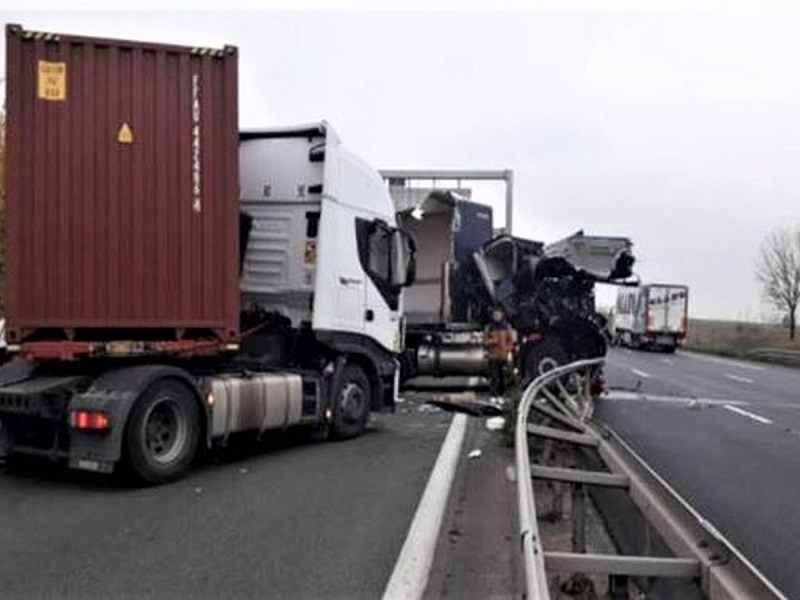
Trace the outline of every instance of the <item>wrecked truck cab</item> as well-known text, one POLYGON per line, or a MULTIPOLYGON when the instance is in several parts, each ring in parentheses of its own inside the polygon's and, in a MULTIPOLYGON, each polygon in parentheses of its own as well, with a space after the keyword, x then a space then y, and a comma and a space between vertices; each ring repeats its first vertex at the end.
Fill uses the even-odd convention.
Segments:
POLYGON ((581 230, 572 235, 555 243, 546 245, 543 250, 545 256, 549 258, 562 257, 577 270, 583 272, 601 282, 613 282, 631 278, 633 265, 635 261, 632 251, 632 243, 629 238, 614 236, 586 236, 581 230))
POLYGON ((587 236, 581 232, 548 246, 510 236, 500 236, 490 241, 473 254, 473 258, 489 302, 503 307, 510 321, 519 334, 520 341, 516 358, 516 367, 523 381, 528 381, 559 365, 576 360, 603 356, 608 348, 604 332, 605 324, 595 308, 594 285, 599 281, 610 282, 629 277, 634 260, 631 240, 621 237, 587 236))
POLYGON ((499 236, 494 226, 492 207, 474 201, 472 190, 460 187, 461 179, 506 179, 507 215, 510 211, 511 188, 509 172, 492 171, 383 171, 400 226, 417 240, 417 279, 404 296, 405 349, 401 357, 403 381, 410 386, 418 378, 466 377, 475 380, 488 373, 488 346, 484 330, 494 308, 501 307, 518 335, 513 364, 508 365, 526 380, 547 369, 576 359, 603 356, 606 350, 605 325, 595 311, 594 284, 599 281, 610 282, 630 277, 633 260, 631 240, 623 237, 586 236, 581 232, 550 245, 514 236, 507 226, 499 236), (436 180, 457 181, 455 187, 436 187, 436 180), (425 181, 424 186, 412 185, 413 181, 425 181))

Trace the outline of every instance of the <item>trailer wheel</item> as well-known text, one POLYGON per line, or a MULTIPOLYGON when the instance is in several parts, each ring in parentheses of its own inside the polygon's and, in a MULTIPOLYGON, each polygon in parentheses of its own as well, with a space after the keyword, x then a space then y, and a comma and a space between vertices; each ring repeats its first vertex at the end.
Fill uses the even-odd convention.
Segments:
POLYGON ((568 356, 564 347, 560 342, 553 338, 546 338, 528 348, 524 355, 523 364, 523 381, 526 385, 541 375, 559 366, 567 364, 568 360, 568 356))
POLYGON ((346 366, 342 374, 341 384, 334 400, 334 412, 331 432, 334 438, 341 439, 353 438, 364 432, 368 418, 371 405, 371 385, 368 377, 361 367, 353 364, 346 366))
POLYGON ((141 396, 132 409, 127 425, 125 441, 127 462, 132 474, 140 480, 154 484, 173 481, 183 476, 190 466, 198 449, 200 434, 200 416, 198 406, 189 389, 179 381, 164 379, 153 383, 141 396))

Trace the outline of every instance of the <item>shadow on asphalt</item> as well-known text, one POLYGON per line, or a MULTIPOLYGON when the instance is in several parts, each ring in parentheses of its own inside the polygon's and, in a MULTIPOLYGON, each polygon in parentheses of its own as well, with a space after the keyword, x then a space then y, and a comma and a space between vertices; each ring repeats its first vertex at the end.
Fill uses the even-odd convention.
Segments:
MULTIPOLYGON (((116 490, 123 491, 152 487, 137 480, 122 468, 111 474, 102 474, 66 468, 66 463, 53 461, 46 458, 27 456, 15 456, 0 460, 0 477, 32 483, 40 482, 47 484, 108 492, 116 490)), ((303 428, 296 428, 283 431, 270 432, 259 437, 251 433, 232 435, 226 444, 202 451, 184 480, 218 467, 231 466, 268 455, 279 455, 298 448, 343 443, 353 440, 332 440, 322 443, 313 439, 310 430, 303 428)), ((382 432, 382 425, 371 424, 360 438, 368 438, 382 432)))

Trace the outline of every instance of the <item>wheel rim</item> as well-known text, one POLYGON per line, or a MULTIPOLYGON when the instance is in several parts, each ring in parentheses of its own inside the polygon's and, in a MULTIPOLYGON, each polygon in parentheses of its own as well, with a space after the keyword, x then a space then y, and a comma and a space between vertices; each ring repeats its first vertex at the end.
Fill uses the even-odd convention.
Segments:
POLYGON ((365 402, 365 392, 356 382, 349 382, 343 388, 340 397, 340 413, 344 421, 348 423, 357 423, 363 414, 365 402))
POLYGON ((143 436, 145 449, 150 460, 158 464, 167 464, 173 462, 180 454, 185 446, 188 434, 188 425, 185 415, 176 402, 172 398, 161 400, 153 404, 147 412, 143 421, 143 436))

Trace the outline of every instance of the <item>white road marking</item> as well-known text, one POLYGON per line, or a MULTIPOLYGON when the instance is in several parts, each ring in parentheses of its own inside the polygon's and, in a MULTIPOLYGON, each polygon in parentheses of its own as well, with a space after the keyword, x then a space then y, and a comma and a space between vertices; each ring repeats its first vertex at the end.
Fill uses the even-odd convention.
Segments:
POLYGON ((516 482, 517 478, 516 477, 516 469, 514 464, 507 465, 505 470, 506 478, 511 482, 516 482))
POLYGON ((665 364, 670 365, 674 364, 672 363, 674 362, 670 359, 666 358, 661 358, 660 361, 665 364))
POLYGON ((727 378, 743 383, 752 384, 755 382, 751 379, 750 379, 731 374, 726 373, 725 375, 727 378))
POLYGON ((651 377, 651 375, 643 371, 630 367, 629 367, 632 372, 636 375, 642 378, 646 379, 651 377))
POLYGON ((749 418, 758 422, 765 424, 771 424, 774 422, 769 419, 731 405, 725 405, 724 408, 728 410, 749 418))
POLYGON ((425 488, 393 571, 383 595, 384 600, 418 599, 423 597, 429 578, 439 534, 448 499, 461 453, 467 425, 467 417, 463 414, 456 414, 453 419, 425 488))
POLYGON ((681 404, 689 405, 695 403, 702 405, 713 406, 725 405, 740 406, 745 406, 750 404, 749 402, 737 400, 705 398, 699 397, 687 397, 647 394, 639 392, 631 392, 623 390, 611 390, 609 394, 601 397, 601 400, 620 401, 634 401, 664 403, 681 404))
POLYGON ((681 355, 696 359, 737 368, 756 371, 764 371, 764 367, 752 364, 726 359, 700 354, 682 352, 681 355))

